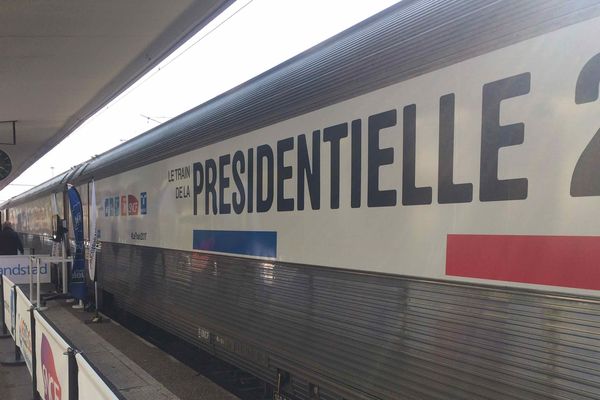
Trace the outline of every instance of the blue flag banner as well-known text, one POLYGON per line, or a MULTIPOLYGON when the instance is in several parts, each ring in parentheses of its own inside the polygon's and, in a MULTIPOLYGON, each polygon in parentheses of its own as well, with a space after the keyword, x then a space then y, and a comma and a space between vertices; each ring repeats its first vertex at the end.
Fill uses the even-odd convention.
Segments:
POLYGON ((72 268, 71 279, 69 287, 69 291, 72 296, 80 300, 84 299, 86 295, 85 272, 84 243, 83 210, 80 196, 75 187, 69 185, 68 190, 68 194, 70 206, 73 225, 73 231, 75 243, 75 251, 72 268))

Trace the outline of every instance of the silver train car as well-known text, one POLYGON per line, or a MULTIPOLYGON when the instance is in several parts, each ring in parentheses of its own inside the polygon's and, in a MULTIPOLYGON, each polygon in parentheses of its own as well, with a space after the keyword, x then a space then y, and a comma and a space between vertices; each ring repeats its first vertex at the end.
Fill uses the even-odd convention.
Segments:
POLYGON ((66 183, 75 185, 83 198, 86 220, 90 207, 96 207, 101 250, 98 255, 99 286, 119 307, 277 386, 282 397, 335 400, 366 399, 600 399, 600 224, 597 219, 600 191, 600 0, 405 0, 210 101, 5 203, 1 208, 30 246, 48 247, 54 210, 50 199, 56 195, 60 216, 68 218, 68 206, 63 199, 66 183), (91 180, 96 184, 96 204, 89 204, 91 180))

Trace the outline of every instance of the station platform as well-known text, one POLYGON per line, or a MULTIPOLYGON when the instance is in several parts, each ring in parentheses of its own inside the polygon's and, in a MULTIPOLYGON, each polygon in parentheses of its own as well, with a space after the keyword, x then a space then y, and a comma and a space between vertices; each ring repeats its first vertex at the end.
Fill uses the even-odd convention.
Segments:
MULTIPOLYGON (((76 347, 82 351, 99 370, 121 393, 127 400, 171 400, 180 399, 233 400, 238 398, 174 358, 113 321, 94 324, 85 323, 91 318, 92 314, 72 309, 72 303, 67 303, 63 300, 49 301, 48 308, 44 313, 50 320, 76 347)), ((0 366, 0 397, 4 400, 32 399, 31 379, 26 366, 0 366)), ((0 359, 9 359, 14 356, 14 342, 10 339, 1 339, 0 344, 0 359)))
MULTIPOLYGON (((5 366, 0 364, 0 398, 3 400, 24 400, 32 398, 32 388, 31 377, 25 365, 15 366, 5 366)), ((14 350, 15 346, 14 341, 10 338, 0 339, 0 360, 10 360, 14 359, 14 350)))

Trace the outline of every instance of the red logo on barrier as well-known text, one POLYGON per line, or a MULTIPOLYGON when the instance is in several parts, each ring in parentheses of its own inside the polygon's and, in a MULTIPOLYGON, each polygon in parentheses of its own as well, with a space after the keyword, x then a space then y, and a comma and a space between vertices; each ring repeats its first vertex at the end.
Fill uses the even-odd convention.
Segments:
POLYGON ((44 389, 44 400, 61 400, 61 388, 54 362, 54 358, 51 347, 45 335, 42 333, 41 350, 41 356, 42 370, 44 389))
POLYGON ((18 328, 19 334, 19 344, 24 354, 26 361, 31 356, 32 352, 31 333, 29 327, 22 318, 20 319, 18 328))
POLYGON ((128 214, 131 215, 138 215, 139 205, 137 198, 133 195, 128 195, 128 214))

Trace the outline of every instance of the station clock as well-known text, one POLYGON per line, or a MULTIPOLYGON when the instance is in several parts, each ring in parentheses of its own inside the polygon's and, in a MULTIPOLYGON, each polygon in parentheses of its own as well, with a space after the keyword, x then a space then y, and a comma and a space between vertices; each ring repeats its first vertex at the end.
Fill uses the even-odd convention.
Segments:
POLYGON ((0 180, 2 180, 6 178, 11 173, 12 169, 12 163, 10 158, 7 153, 1 150, 0 151, 0 180))

